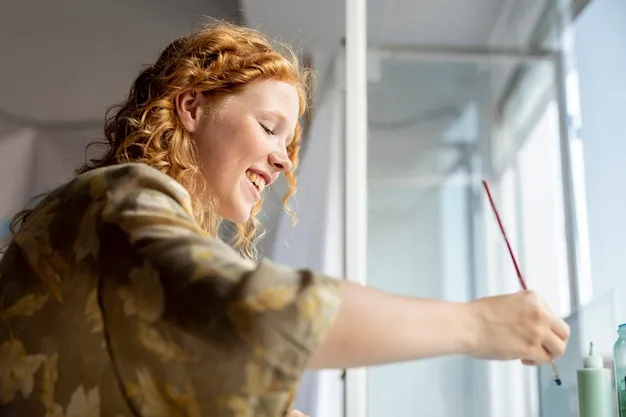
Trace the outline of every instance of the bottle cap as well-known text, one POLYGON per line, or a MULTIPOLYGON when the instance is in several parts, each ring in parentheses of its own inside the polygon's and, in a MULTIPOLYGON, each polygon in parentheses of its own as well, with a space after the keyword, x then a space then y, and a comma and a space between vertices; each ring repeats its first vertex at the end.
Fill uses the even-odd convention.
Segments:
POLYGON ((596 369, 603 368, 604 366, 603 359, 602 357, 598 355, 594 355, 593 348, 593 342, 590 342, 590 344, 589 355, 583 358, 583 367, 586 368, 591 368, 596 369))

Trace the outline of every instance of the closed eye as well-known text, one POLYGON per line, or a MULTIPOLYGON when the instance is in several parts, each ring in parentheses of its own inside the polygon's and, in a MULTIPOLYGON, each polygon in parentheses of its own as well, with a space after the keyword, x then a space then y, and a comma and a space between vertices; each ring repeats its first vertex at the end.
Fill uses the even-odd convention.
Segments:
POLYGON ((263 124, 264 123, 259 123, 260 125, 266 133, 266 134, 271 135, 276 135, 276 131, 270 129, 263 124))

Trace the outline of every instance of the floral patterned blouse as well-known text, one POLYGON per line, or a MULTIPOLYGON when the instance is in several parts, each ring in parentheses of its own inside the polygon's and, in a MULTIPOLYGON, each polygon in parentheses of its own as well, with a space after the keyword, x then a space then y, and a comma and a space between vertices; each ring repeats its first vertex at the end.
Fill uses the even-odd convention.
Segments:
POLYGON ((299 271, 264 260, 258 263, 243 260, 231 247, 207 235, 193 219, 189 195, 182 186, 169 177, 146 165, 127 164, 90 171, 52 192, 34 210, 0 261, 0 415, 4 417, 117 417, 206 416, 217 417, 282 416, 288 409, 295 389, 311 355, 333 323, 339 306, 338 281, 306 270, 299 271))

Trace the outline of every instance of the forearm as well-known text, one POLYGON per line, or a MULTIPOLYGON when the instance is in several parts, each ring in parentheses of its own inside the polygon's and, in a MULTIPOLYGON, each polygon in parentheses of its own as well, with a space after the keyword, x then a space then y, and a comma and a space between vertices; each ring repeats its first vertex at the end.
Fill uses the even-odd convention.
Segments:
POLYGON ((467 304, 435 300, 410 298, 390 294, 374 289, 343 281, 341 291, 342 304, 336 321, 322 345, 314 354, 310 363, 309 368, 341 368, 366 366, 445 355, 466 353, 470 347, 474 324, 467 304))

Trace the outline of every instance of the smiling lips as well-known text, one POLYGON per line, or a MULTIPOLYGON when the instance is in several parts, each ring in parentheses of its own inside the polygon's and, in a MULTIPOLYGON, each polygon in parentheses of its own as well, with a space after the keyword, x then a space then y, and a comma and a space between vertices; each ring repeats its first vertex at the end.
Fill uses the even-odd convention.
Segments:
POLYGON ((246 170, 246 175, 250 181, 256 188, 259 192, 262 192, 266 186, 266 182, 263 176, 249 170, 246 170))

